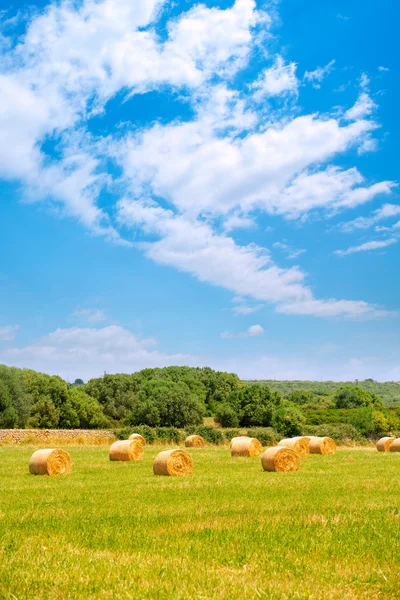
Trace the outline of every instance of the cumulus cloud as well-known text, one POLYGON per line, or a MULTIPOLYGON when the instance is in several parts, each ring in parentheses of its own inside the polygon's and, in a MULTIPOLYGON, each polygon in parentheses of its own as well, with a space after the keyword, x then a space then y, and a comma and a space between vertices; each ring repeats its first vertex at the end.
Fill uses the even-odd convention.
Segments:
POLYGON ((0 326, 0 340, 3 341, 11 341, 15 339, 16 333, 19 328, 19 325, 6 325, 4 326, 0 326))
POLYGON ((299 84, 300 83, 296 76, 296 71, 297 65, 293 62, 286 64, 282 57, 278 55, 273 66, 263 71, 251 87, 254 91, 253 97, 256 101, 260 101, 265 98, 290 94, 297 95, 299 84))
POLYGON ((398 238, 389 238, 385 240, 374 240, 366 242, 360 245, 350 247, 345 250, 335 250, 334 253, 341 256, 349 255, 355 253, 382 249, 398 242, 398 238))
POLYGON ((164 366, 176 364, 194 364, 196 359, 190 355, 178 354, 166 354, 152 348, 157 344, 156 340, 149 338, 141 338, 130 331, 120 326, 113 325, 108 327, 98 328, 60 328, 26 346, 9 348, 6 352, 0 353, 0 359, 7 364, 30 368, 50 373, 56 373, 67 379, 72 380, 78 377, 86 379, 103 375, 104 371, 109 373, 122 372, 132 372, 147 367, 164 366))
MULTIPOLYGON (((236 90, 235 76, 248 66, 249 58, 261 42, 267 56, 271 16, 257 9, 254 0, 238 0, 224 9, 198 4, 172 18, 167 14, 165 0, 84 0, 79 4, 63 1, 49 4, 28 21, 25 35, 13 37, 6 56, 0 55, 0 176, 25 183, 25 198, 31 201, 46 200, 63 207, 61 214, 78 219, 91 233, 132 246, 124 231, 135 230, 137 245, 152 261, 176 268, 210 284, 220 286, 258 302, 270 302, 301 311, 314 309, 316 314, 358 314, 362 310, 372 315, 376 309, 358 301, 317 300, 306 282, 306 274, 298 267, 282 268, 273 262, 269 250, 251 243, 239 244, 232 231, 255 225, 260 214, 280 215, 287 219, 303 219, 316 210, 327 215, 368 202, 380 194, 390 194, 394 184, 390 181, 368 181, 356 167, 340 168, 333 162, 349 149, 373 150, 376 124, 371 117, 375 105, 368 94, 369 79, 364 73, 360 81, 362 92, 355 105, 342 115, 331 113, 300 114, 301 109, 284 102, 277 111, 263 111, 257 100, 290 95, 294 103, 299 91, 295 62, 286 63, 279 52, 272 66, 262 66, 251 82, 236 90), (154 90, 181 95, 191 109, 190 117, 168 121, 153 119, 150 125, 126 123, 105 135, 91 131, 91 117, 106 115, 111 97, 125 99, 154 90), (107 208, 98 200, 104 190, 113 199, 107 208)), ((305 79, 317 87, 334 66, 334 61, 305 74, 305 79)), ((291 259, 299 258, 299 250, 293 249, 291 259)), ((95 322, 99 315, 85 316, 95 322)))
POLYGON ((249 327, 246 331, 240 332, 235 333, 227 331, 222 332, 220 337, 223 339, 241 338, 256 337, 263 335, 265 331, 261 325, 257 324, 249 327))

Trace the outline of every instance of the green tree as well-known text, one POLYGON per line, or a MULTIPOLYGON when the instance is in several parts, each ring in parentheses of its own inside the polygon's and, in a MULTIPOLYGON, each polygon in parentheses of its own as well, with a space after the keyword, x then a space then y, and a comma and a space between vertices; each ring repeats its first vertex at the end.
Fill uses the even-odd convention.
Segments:
POLYGON ((291 437, 301 435, 305 422, 305 417, 302 411, 296 407, 288 406, 280 406, 275 412, 273 416, 273 425, 278 432, 286 437, 291 437))
POLYGON ((110 423, 104 414, 101 406, 99 402, 87 394, 82 390, 78 388, 69 388, 66 400, 60 408, 60 427, 65 428, 79 428, 90 429, 108 427, 110 423))
POLYGON ((271 392, 269 386, 254 384, 245 387, 240 393, 241 408, 240 415, 240 425, 244 427, 263 426, 270 426, 272 423, 272 417, 274 409, 281 403, 281 397, 279 393, 271 392))
POLYGON ((59 420, 60 412, 58 408, 56 408, 52 400, 46 396, 41 396, 32 407, 31 412, 31 416, 29 422, 29 426, 35 428, 51 429, 57 427, 59 420))
POLYGON ((221 403, 218 407, 215 416, 216 421, 223 427, 231 427, 235 428, 239 426, 239 416, 232 405, 228 403, 221 403))
POLYGON ((383 408, 384 404, 382 398, 373 393, 366 390, 361 387, 351 386, 341 386, 336 392, 334 397, 337 408, 355 408, 372 406, 378 409, 383 408))
POLYGON ((313 393, 309 391, 305 390, 294 390, 288 395, 287 400, 294 404, 303 405, 308 404, 312 404, 315 399, 315 397, 313 393))
POLYGON ((128 420, 131 424, 141 425, 139 424, 155 426, 157 420, 159 425, 166 427, 174 427, 183 428, 190 425, 196 425, 202 422, 204 411, 204 406, 190 390, 188 386, 182 382, 176 383, 170 380, 156 380, 149 380, 140 390, 133 410, 128 416, 128 420))

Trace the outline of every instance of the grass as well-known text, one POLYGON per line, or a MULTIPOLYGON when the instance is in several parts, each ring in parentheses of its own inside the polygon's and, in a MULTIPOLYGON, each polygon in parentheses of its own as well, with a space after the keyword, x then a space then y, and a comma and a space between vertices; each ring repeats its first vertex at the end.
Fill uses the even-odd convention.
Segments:
POLYGON ((66 477, 37 477, 27 474, 27 464, 34 447, 1 447, 0 452, 0 599, 81 599, 241 599, 390 599, 400 598, 400 454, 382 454, 370 449, 340 449, 335 456, 311 456, 303 460, 299 473, 282 474, 261 472, 260 459, 231 458, 227 448, 210 448, 190 451, 195 461, 195 473, 189 478, 154 477, 151 464, 159 449, 147 446, 144 459, 137 463, 110 463, 106 447, 69 447, 74 471, 66 477))

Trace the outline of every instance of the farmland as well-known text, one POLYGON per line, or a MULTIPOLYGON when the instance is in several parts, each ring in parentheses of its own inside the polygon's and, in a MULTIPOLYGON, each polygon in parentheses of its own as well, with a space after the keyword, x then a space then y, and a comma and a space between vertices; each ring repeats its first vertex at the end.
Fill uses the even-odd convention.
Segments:
POLYGON ((285 598, 308 599, 399 598, 400 556, 396 548, 400 533, 400 454, 380 454, 373 448, 340 448, 335 456, 310 456, 303 460, 299 472, 286 474, 262 472, 259 458, 231 458, 227 447, 212 447, 190 451, 195 463, 193 476, 185 478, 154 477, 152 470, 153 457, 164 447, 146 446, 144 460, 134 463, 109 463, 107 447, 68 447, 74 465, 72 473, 64 477, 36 477, 28 474, 28 460, 36 446, 0 447, 0 598, 20 600, 134 598, 181 599, 193 598, 222 599, 285 598))

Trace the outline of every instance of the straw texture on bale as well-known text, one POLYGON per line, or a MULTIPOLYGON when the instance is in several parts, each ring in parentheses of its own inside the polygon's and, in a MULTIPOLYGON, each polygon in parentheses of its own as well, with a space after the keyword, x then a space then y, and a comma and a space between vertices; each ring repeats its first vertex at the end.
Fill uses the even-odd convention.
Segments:
POLYGON ((395 439, 394 437, 384 437, 377 441, 376 447, 379 452, 387 452, 390 450, 391 446, 395 439))
POLYGON ((334 454, 336 451, 336 445, 334 440, 328 437, 321 437, 311 436, 310 440, 309 449, 311 454, 322 454, 326 455, 329 454, 334 454))
POLYGON ((198 435, 189 435, 185 440, 185 447, 190 447, 201 448, 205 447, 205 442, 204 438, 198 435))
POLYGON ((161 451, 156 457, 153 464, 153 471, 155 475, 178 476, 190 475, 193 470, 193 459, 186 450, 177 449, 161 451))
POLYGON ((142 442, 137 438, 127 440, 117 441, 112 444, 109 451, 109 459, 112 461, 136 461, 142 458, 143 454, 143 446, 142 442))
POLYGON ((397 439, 394 439, 390 447, 390 452, 400 452, 400 438, 395 438, 397 439))
POLYGON ((301 458, 308 456, 309 452, 309 438, 299 437, 294 438, 289 438, 281 440, 277 445, 284 447, 289 448, 295 451, 297 455, 301 458))
POLYGON ((70 473, 71 469, 71 459, 68 453, 61 449, 42 449, 34 452, 31 457, 29 463, 29 470, 31 474, 38 475, 61 475, 70 473))
POLYGON ((140 434, 136 433, 134 433, 130 435, 128 439, 130 440, 135 439, 139 440, 142 444, 144 446, 146 445, 146 441, 144 437, 140 434))
POLYGON ((260 442, 257 438, 253 438, 245 436, 241 436, 232 438, 230 445, 231 456, 244 456, 251 457, 260 456, 262 452, 262 446, 260 442))
POLYGON ((300 459, 297 453, 293 449, 282 446, 269 447, 263 454, 261 458, 262 466, 265 471, 286 472, 298 470, 300 463, 300 459))

